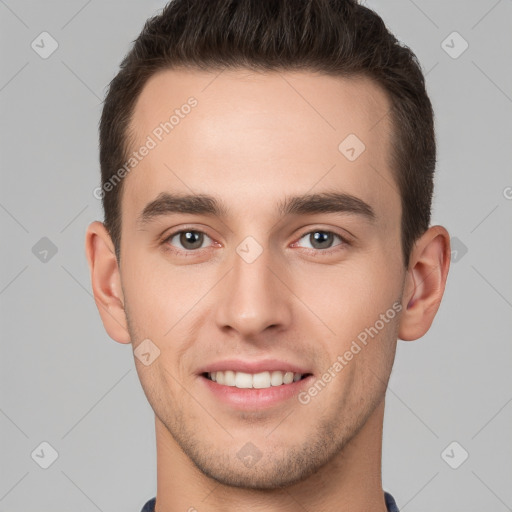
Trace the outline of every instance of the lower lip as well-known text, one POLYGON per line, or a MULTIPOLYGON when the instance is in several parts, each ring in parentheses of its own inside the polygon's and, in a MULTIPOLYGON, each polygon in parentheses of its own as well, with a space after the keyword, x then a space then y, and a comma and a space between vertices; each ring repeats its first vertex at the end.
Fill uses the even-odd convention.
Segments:
POLYGON ((238 388, 235 386, 228 386, 219 384, 202 375, 201 374, 200 378, 214 395, 221 401, 237 409, 259 409, 276 405, 297 396, 302 389, 309 386, 314 376, 310 375, 298 381, 287 384, 262 389, 248 388, 238 388))

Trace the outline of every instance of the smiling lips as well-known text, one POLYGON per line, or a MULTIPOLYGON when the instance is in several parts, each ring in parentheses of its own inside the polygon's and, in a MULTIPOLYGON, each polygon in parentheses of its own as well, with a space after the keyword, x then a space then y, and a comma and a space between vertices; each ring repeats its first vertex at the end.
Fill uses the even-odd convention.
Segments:
POLYGON ((222 385, 240 388, 251 388, 260 389, 269 388, 272 386, 280 386, 299 381, 305 374, 288 371, 287 372, 278 370, 274 371, 265 371, 253 374, 239 371, 227 370, 206 373, 207 378, 222 385))
POLYGON ((244 389, 264 389, 275 387, 285 386, 301 380, 311 374, 308 370, 303 367, 284 361, 286 360, 270 359, 257 361, 253 360, 249 361, 237 360, 236 359, 219 361, 201 369, 199 374, 208 379, 222 386, 244 389))
POLYGON ((275 407, 282 407, 288 400, 292 400, 305 386, 309 385, 315 379, 308 366, 292 363, 290 358, 283 357, 282 359, 248 360, 232 359, 219 360, 204 366, 198 370, 197 374, 213 397, 221 403, 227 404, 231 410, 255 411, 268 410, 275 407))

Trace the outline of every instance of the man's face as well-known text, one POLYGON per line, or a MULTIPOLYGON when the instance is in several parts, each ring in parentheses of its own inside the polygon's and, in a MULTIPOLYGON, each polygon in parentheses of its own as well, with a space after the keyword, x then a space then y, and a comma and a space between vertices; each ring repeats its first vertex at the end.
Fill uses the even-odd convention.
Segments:
MULTIPOLYGON (((175 70, 158 73, 147 83, 137 103, 132 123, 136 138, 131 150, 136 150, 151 137, 157 144, 125 179, 122 202, 121 269, 122 291, 134 350, 146 338, 157 346, 161 354, 148 367, 136 359, 137 370, 148 401, 168 433, 167 444, 177 443, 200 470, 225 484, 258 488, 272 488, 302 480, 329 462, 365 425, 382 401, 394 358, 399 315, 392 305, 401 300, 405 274, 401 253, 400 200, 389 164, 390 145, 389 102, 380 88, 365 78, 344 79, 296 72, 258 74, 240 70, 217 73, 175 70), (211 369, 237 369, 249 374, 294 367, 309 375, 306 379, 265 389, 242 389, 210 381, 204 374, 211 369), (173 212, 168 203, 147 207, 162 194, 211 196, 223 209, 222 214, 173 212), (303 203, 283 214, 291 197, 343 193, 327 211, 303 203), (168 134, 155 129, 193 96, 198 105, 180 110, 179 121, 168 134), (271 360, 251 372, 238 361, 251 363, 271 360), (330 368, 331 379, 322 378, 330 368)), ((265 386, 265 374, 255 379, 265 386)), ((241 384, 248 376, 235 376, 241 384)))

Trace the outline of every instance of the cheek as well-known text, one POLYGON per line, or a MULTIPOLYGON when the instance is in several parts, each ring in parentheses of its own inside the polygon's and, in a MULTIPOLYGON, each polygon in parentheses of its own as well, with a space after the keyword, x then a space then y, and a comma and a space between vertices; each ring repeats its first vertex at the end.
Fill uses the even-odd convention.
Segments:
POLYGON ((334 266, 324 266, 318 265, 316 269, 308 268, 292 271, 293 288, 306 306, 330 327, 336 336, 344 338, 352 336, 362 329, 372 324, 399 299, 401 291, 402 276, 396 262, 390 264, 382 258, 374 258, 367 256, 359 260, 355 258, 342 264, 334 266))
POLYGON ((159 347, 160 354, 151 371, 165 380, 155 381, 155 386, 168 386, 173 389, 177 384, 170 375, 166 374, 166 369, 181 382, 189 376, 191 364, 190 357, 192 347, 198 335, 197 331, 203 323, 205 312, 211 312, 205 305, 209 298, 208 293, 218 279, 213 266, 173 266, 161 255, 151 261, 150 257, 135 257, 132 253, 130 261, 126 261, 127 268, 132 268, 137 270, 127 275, 123 287, 128 308, 130 329, 133 338, 140 341, 148 337, 159 347))
POLYGON ((160 418, 166 418, 171 407, 174 411, 181 410, 184 406, 184 402, 186 395, 179 383, 183 381, 177 374, 176 368, 173 361, 168 360, 169 355, 163 351, 159 357, 150 366, 145 366, 141 364, 137 364, 137 371, 139 379, 145 395, 152 408, 160 418))
POLYGON ((132 313, 135 325, 149 329, 153 334, 163 337, 199 300, 204 293, 203 289, 208 278, 192 265, 179 267, 173 266, 167 261, 163 254, 145 254, 133 251, 126 259, 125 265, 128 271, 123 277, 123 288, 132 313))

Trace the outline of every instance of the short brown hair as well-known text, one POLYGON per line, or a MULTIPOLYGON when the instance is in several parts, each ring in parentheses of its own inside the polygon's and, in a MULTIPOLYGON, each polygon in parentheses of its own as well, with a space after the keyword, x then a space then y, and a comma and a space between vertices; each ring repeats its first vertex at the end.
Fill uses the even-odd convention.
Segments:
MULTIPOLYGON (((243 68, 255 70, 298 70, 320 72, 336 76, 362 75, 371 79, 382 87, 391 103, 390 117, 393 129, 390 162, 401 197, 402 211, 402 251, 406 267, 414 241, 429 227, 436 153, 433 110, 425 88, 425 81, 417 58, 408 47, 399 43, 376 13, 352 0, 171 0, 160 14, 147 20, 142 31, 121 63, 119 72, 110 83, 104 103, 100 124, 100 157, 102 188, 125 163, 130 150, 129 127, 136 101, 148 79, 158 71, 180 66, 206 70, 243 68)), ((122 181, 102 194, 105 225, 112 238, 118 260, 120 255, 122 181)))

